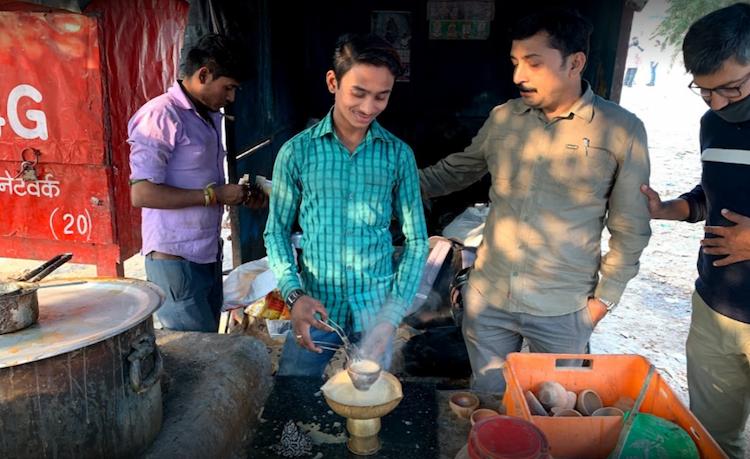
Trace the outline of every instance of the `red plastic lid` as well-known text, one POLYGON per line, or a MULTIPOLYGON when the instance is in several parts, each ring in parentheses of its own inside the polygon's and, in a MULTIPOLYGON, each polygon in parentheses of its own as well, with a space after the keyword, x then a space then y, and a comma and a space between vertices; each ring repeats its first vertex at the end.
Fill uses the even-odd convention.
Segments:
POLYGON ((548 441, 541 430, 533 424, 522 419, 508 416, 496 416, 479 421, 472 427, 469 437, 468 448, 469 456, 473 459, 540 459, 548 457, 549 447, 548 441))

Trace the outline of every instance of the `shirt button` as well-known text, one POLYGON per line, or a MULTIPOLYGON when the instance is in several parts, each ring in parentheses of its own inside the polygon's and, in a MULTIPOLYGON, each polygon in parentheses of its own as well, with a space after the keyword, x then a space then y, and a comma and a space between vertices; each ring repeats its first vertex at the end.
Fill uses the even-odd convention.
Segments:
POLYGON ((347 265, 346 268, 347 271, 351 271, 353 270, 353 266, 349 265, 347 265))
POLYGON ((514 272, 516 271, 512 272, 512 276, 515 277, 519 276, 518 275, 518 272, 514 272))

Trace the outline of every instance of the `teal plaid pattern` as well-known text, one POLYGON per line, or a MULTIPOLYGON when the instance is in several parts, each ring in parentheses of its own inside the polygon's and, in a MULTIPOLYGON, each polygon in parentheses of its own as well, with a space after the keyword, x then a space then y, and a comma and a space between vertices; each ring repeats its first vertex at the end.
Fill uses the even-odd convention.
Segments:
POLYGON ((277 278, 282 295, 286 297, 292 290, 300 288, 323 304, 334 321, 359 333, 382 320, 398 326, 417 289, 428 250, 428 244, 416 165, 412 151, 408 146, 374 121, 361 144, 351 155, 336 136, 333 129, 332 116, 330 112, 323 120, 295 136, 282 146, 275 161, 269 218, 264 235, 270 266, 277 278), (389 225, 394 214, 399 221, 406 240, 403 253, 395 263, 389 225), (290 241, 291 228, 297 218, 303 232, 301 243, 302 253, 298 271, 290 241))

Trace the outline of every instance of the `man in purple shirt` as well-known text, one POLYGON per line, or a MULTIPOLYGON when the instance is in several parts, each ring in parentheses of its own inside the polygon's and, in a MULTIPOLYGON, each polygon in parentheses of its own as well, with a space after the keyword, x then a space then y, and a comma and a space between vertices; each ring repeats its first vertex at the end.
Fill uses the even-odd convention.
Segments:
POLYGON ((164 327, 172 330, 216 331, 222 300, 220 225, 224 205, 246 204, 252 207, 263 206, 266 199, 262 193, 251 193, 247 186, 225 184, 224 165, 226 153, 222 145, 220 109, 233 101, 238 84, 248 74, 234 44, 221 35, 206 35, 188 52, 184 67, 184 79, 178 81, 164 94, 149 101, 134 114, 128 124, 131 176, 131 201, 133 206, 142 208, 142 253, 145 257, 147 278, 162 288, 168 297, 156 315, 164 327))

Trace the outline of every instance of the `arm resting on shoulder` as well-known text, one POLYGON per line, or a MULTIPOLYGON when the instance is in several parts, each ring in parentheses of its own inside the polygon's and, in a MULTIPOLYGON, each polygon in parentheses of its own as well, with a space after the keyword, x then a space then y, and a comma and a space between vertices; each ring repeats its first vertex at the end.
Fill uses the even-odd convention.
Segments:
POLYGON ((471 185, 483 177, 488 171, 487 161, 485 156, 488 136, 493 124, 493 117, 495 110, 491 114, 470 144, 463 152, 454 153, 444 158, 432 166, 419 170, 419 181, 422 191, 427 198, 443 196, 463 189, 471 185))

